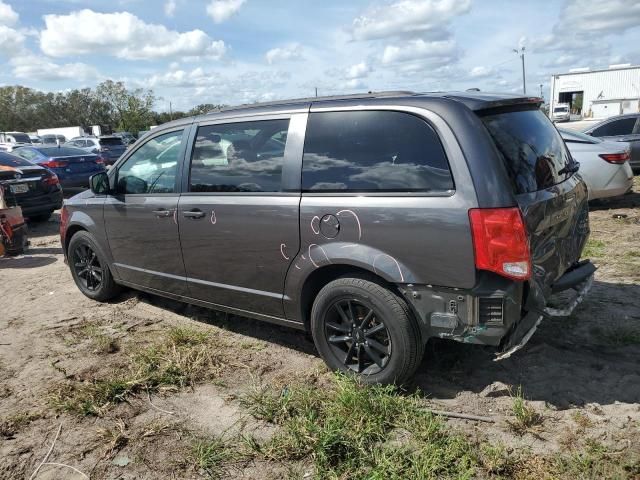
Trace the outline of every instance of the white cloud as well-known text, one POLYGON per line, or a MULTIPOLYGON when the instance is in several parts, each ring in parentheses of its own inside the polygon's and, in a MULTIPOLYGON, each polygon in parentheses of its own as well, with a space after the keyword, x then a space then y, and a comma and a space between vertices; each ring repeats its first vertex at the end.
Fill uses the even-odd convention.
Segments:
POLYGON ((25 36, 19 31, 3 25, 0 25, 0 56, 6 56, 11 57, 21 53, 24 47, 25 36))
POLYGON ((382 63, 387 65, 400 62, 417 61, 421 63, 436 64, 443 64, 457 59, 457 47, 455 41, 451 40, 435 41, 430 42, 419 39, 407 41, 399 45, 390 45, 385 48, 382 57, 382 63))
POLYGON ((221 23, 227 20, 236 13, 238 12, 241 7, 245 2, 245 0, 212 0, 206 8, 207 14, 213 19, 215 23, 221 23))
POLYGON ((360 62, 349 67, 346 71, 345 78, 349 80, 354 80, 363 78, 367 76, 371 70, 371 69, 366 62, 360 62))
POLYGON ((99 78, 99 73, 95 67, 82 63, 76 63, 56 64, 45 57, 41 57, 30 54, 25 55, 12 58, 9 62, 13 68, 12 73, 16 78, 28 80, 54 81, 59 80, 77 80, 81 81, 94 80, 99 78))
POLYGON ((358 17, 353 21, 352 30, 355 39, 362 40, 380 39, 390 37, 412 35, 429 36, 433 39, 447 37, 446 28, 453 18, 470 10, 471 0, 402 0, 394 3, 373 8, 365 14, 358 17))
POLYGON ((164 5, 164 12, 167 17, 173 17, 175 13, 177 6, 176 0, 167 0, 164 5))
POLYGON ((18 22, 19 16, 13 9, 11 5, 7 4, 0 0, 0 25, 10 26, 14 25, 18 22))
POLYGON ((477 67, 473 67, 469 73, 470 78, 484 78, 495 75, 495 71, 491 68, 483 66, 475 66, 477 67))
POLYGON ((271 49, 266 53, 265 57, 268 63, 271 64, 282 61, 298 60, 303 57, 301 44, 294 43, 283 47, 279 47, 271 49))
POLYGON ((102 53, 129 60, 154 59, 173 57, 206 57, 219 58, 224 55, 226 47, 223 41, 212 40, 206 33, 200 30, 194 30, 182 33, 167 29, 164 25, 146 23, 129 12, 99 13, 86 9, 64 15, 44 15, 45 29, 41 32, 40 47, 45 54, 56 57, 97 53, 102 53))

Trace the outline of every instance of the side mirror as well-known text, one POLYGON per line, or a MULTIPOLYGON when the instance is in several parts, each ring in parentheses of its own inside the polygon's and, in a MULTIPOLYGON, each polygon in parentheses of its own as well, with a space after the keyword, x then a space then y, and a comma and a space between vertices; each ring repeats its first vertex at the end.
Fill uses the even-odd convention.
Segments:
POLYGON ((90 188, 93 193, 99 195, 105 195, 109 193, 110 189, 109 182, 109 178, 106 172, 101 172, 91 176, 89 180, 90 184, 90 188))

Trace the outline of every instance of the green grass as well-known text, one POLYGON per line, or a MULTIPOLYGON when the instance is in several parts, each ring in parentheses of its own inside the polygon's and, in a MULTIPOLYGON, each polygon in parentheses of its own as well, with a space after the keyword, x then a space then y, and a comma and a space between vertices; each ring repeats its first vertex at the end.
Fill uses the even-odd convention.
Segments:
POLYGON ((21 412, 6 417, 0 418, 0 437, 11 438, 25 427, 35 420, 42 418, 42 414, 31 412, 21 412))
POLYGON ((604 241, 592 239, 589 239, 586 244, 582 254, 583 259, 584 258, 600 257, 604 256, 604 251, 606 244, 604 241))
POLYGON ((543 416, 537 412, 533 407, 529 406, 524 398, 521 386, 518 386, 515 392, 511 392, 512 402, 512 409, 513 419, 508 422, 513 431, 520 434, 524 434, 530 429, 543 423, 543 416))
POLYGON ((71 382, 60 385, 53 393, 50 400, 57 409, 83 415, 101 415, 113 405, 123 401, 128 397, 144 391, 155 392, 161 389, 175 390, 217 377, 223 368, 223 362, 216 352, 216 342, 212 336, 190 329, 170 329, 161 341, 129 357, 126 366, 87 382, 71 382))
POLYGON ((189 457, 189 462, 195 465, 207 475, 207 477, 216 479, 229 477, 227 466, 232 462, 238 459, 241 455, 236 447, 231 443, 226 442, 219 438, 209 438, 211 439, 195 438, 191 446, 191 451, 189 457))

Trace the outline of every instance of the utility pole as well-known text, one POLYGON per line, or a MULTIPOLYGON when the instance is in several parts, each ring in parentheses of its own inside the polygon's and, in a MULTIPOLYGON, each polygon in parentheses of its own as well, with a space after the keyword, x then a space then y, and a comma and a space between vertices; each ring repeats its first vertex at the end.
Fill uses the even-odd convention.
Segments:
POLYGON ((170 120, 174 119, 172 117, 172 103, 170 100, 169 104, 170 116, 170 120))
POLYGON ((543 84, 538 85, 540 86, 540 98, 544 99, 543 92, 543 84))
POLYGON ((513 52, 520 56, 522 63, 522 70, 523 90, 523 94, 527 95, 526 94, 526 89, 525 68, 525 48, 524 46, 519 50, 517 49, 513 49, 513 52))
POLYGON ((319 88, 315 87, 315 97, 318 97, 318 89, 319 88))

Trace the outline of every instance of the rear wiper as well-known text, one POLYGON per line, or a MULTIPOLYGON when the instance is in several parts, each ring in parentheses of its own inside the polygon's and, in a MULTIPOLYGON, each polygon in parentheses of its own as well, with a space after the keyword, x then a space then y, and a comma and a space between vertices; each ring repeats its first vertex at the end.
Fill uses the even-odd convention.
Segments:
POLYGON ((572 163, 564 165, 566 166, 562 168, 562 169, 558 171, 558 174, 563 175, 563 174, 574 173, 579 171, 580 163, 574 160, 572 163))

